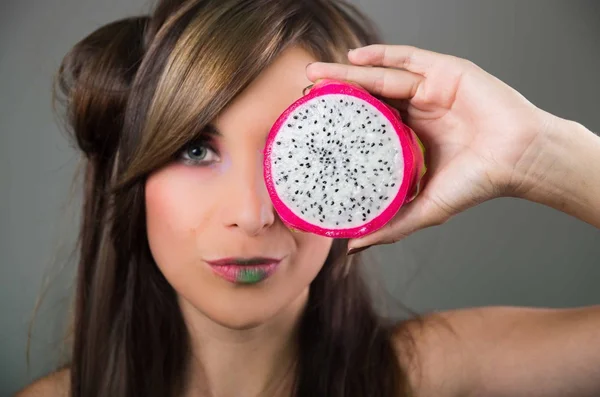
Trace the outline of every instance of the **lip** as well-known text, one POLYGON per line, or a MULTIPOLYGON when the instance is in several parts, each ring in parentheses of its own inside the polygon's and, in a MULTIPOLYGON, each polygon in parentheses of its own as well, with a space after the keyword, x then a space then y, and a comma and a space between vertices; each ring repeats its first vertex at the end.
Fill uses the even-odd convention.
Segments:
POLYGON ((239 257, 229 257, 231 258, 226 258, 215 260, 206 261, 209 265, 214 266, 236 265, 237 266, 249 266, 267 264, 278 263, 282 260, 278 259, 265 257, 249 257, 245 258, 239 257))
POLYGON ((272 275, 276 270, 281 261, 280 259, 262 257, 242 258, 236 258, 233 257, 216 260, 204 261, 210 266, 214 273, 230 282, 238 284, 255 284, 264 280, 272 275))

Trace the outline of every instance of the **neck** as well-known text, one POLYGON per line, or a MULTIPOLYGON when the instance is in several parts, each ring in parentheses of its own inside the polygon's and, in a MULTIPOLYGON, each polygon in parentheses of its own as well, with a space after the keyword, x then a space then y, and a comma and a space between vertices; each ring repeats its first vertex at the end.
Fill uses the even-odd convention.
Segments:
POLYGON ((244 396, 253 397, 290 396, 296 371, 295 365, 297 358, 297 335, 300 319, 308 297, 308 290, 288 307, 267 322, 245 329, 232 329, 216 323, 201 313, 187 302, 181 301, 180 305, 190 333, 192 352, 185 397, 233 397, 244 396))

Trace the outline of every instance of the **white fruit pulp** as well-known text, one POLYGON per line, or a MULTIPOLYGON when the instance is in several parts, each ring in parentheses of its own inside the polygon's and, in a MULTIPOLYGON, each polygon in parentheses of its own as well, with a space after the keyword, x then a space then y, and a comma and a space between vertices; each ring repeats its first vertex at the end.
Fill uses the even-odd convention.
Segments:
POLYGON ((389 120, 371 104, 359 98, 340 94, 329 94, 311 99, 291 113, 279 132, 272 147, 271 168, 276 192, 282 201, 297 215, 309 223, 325 228, 336 229, 351 228, 363 225, 379 215, 387 207, 397 194, 403 179, 403 159, 400 141, 389 120))

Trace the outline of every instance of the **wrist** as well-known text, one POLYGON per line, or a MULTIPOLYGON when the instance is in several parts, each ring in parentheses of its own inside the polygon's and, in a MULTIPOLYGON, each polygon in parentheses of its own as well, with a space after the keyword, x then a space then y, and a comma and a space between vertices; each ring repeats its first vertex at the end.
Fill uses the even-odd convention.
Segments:
POLYGON ((524 168, 515 172, 520 176, 514 178, 518 181, 514 190, 515 196, 546 205, 569 214, 594 225, 600 228, 600 138, 577 122, 560 118, 546 112, 542 112, 536 142, 525 154, 521 163, 527 164, 524 168))

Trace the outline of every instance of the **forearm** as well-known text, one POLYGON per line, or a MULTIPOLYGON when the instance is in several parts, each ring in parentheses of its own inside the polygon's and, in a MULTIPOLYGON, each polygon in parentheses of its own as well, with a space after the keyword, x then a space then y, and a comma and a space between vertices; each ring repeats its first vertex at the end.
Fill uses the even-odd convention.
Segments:
POLYGON ((528 163, 527 170, 522 177, 520 197, 546 205, 576 217, 590 224, 600 228, 600 138, 580 124, 572 121, 558 118, 552 118, 552 122, 548 124, 541 143, 539 147, 526 155, 530 158, 524 161, 528 163))

